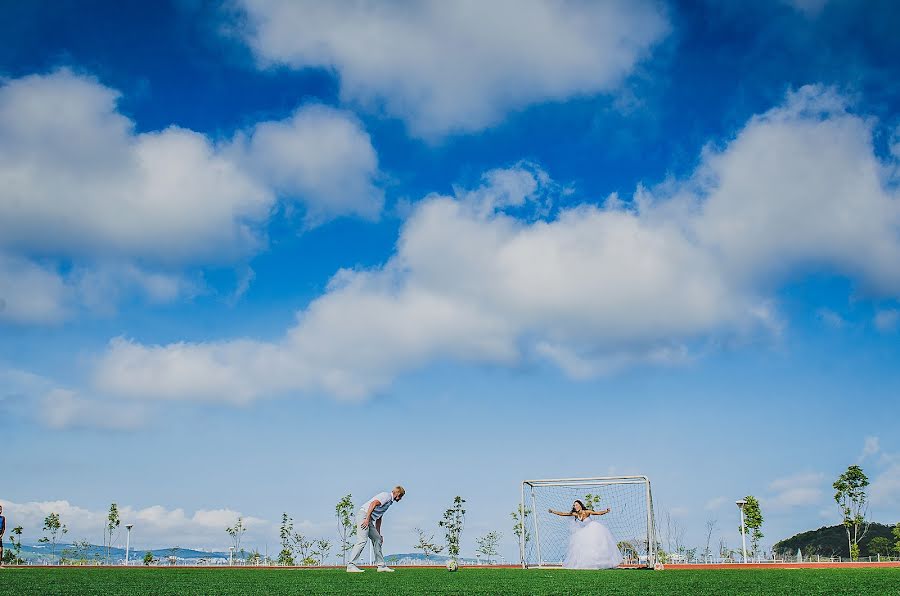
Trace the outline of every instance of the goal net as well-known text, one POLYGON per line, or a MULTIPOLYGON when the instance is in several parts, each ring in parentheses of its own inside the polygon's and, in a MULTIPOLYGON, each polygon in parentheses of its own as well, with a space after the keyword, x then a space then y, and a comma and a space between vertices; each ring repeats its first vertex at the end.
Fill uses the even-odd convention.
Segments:
POLYGON ((623 476, 570 479, 529 480, 523 482, 519 519, 524 518, 524 528, 518 528, 521 563, 525 567, 561 566, 566 555, 570 532, 571 518, 550 514, 547 509, 569 512, 575 499, 579 499, 589 508, 597 511, 608 508, 611 512, 598 518, 611 532, 617 542, 626 566, 653 566, 656 561, 656 535, 651 492, 649 479, 644 476, 623 476))

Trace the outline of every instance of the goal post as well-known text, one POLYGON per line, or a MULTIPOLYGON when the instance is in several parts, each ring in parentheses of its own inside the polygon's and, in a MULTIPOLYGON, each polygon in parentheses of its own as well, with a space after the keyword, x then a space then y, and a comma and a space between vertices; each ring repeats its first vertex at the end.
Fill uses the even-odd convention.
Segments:
POLYGON ((653 567, 656 562, 657 541, 650 480, 645 476, 609 476, 609 477, 527 480, 522 483, 519 515, 525 519, 519 533, 520 562, 523 568, 561 566, 565 558, 570 534, 570 518, 551 514, 547 510, 569 511, 575 499, 579 499, 589 508, 596 510, 610 508, 610 513, 598 518, 612 533, 623 555, 624 567, 653 567))

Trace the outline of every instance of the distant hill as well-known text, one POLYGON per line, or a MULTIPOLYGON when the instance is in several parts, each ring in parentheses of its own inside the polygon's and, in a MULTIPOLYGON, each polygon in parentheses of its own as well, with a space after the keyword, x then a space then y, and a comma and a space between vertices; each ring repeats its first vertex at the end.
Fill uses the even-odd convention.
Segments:
MULTIPOLYGON (((50 554, 51 548, 45 544, 22 544, 21 557, 30 564, 49 563, 57 563, 62 555, 71 563, 97 563, 105 561, 106 549, 98 545, 89 545, 81 548, 69 543, 59 543, 56 547, 56 556, 50 554)), ((203 551, 179 547, 175 553, 179 564, 222 564, 228 561, 229 553, 218 551, 203 551)), ((441 555, 432 555, 427 559, 422 553, 399 553, 385 556, 386 562, 392 564, 410 564, 445 565, 449 557, 441 555)), ((151 549, 154 560, 165 563, 173 553, 173 548, 151 549)), ((113 547, 110 551, 110 564, 121 564, 125 557, 125 549, 113 547)), ((141 561, 148 549, 133 549, 130 553, 130 560, 141 561)), ((459 562, 463 565, 468 565, 486 562, 482 560, 460 557, 459 562)))
MULTIPOLYGON (((841 525, 824 527, 801 533, 776 543, 773 547, 774 552, 789 554, 795 554, 799 549, 804 556, 814 555, 850 557, 845 527, 841 525)), ((896 539, 892 537, 891 526, 872 522, 865 536, 860 542, 860 556, 867 556, 876 554, 868 551, 869 542, 874 538, 880 536, 887 538, 893 543, 896 539)))
MULTIPOLYGON (((55 562, 62 556, 75 561, 95 562, 105 560, 106 554, 106 549, 98 545, 89 545, 84 548, 80 548, 75 545, 66 543, 61 543, 56 545, 56 556, 52 556, 50 546, 45 544, 22 544, 21 557, 30 563, 49 562, 55 562)), ((179 548, 174 553, 179 561, 188 562, 195 562, 201 559, 212 560, 227 560, 230 554, 226 552, 212 552, 183 548, 179 548)), ((113 547, 110 551, 110 562, 117 563, 125 559, 125 549, 113 547)), ((163 560, 174 554, 170 547, 163 549, 154 549, 150 551, 156 559, 163 560)), ((132 548, 129 556, 133 560, 142 559, 147 550, 132 548)))
MULTIPOLYGON (((387 564, 416 565, 445 565, 450 557, 442 555, 431 555, 427 558, 421 553, 401 553, 384 556, 387 564)), ((479 560, 471 558, 459 557, 458 560, 461 565, 472 565, 486 562, 486 560, 479 560)))

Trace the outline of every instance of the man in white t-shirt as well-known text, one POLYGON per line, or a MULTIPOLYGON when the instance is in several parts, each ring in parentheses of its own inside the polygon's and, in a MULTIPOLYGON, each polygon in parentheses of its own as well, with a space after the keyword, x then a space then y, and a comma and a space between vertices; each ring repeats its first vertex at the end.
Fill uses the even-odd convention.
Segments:
POLYGON ((393 572, 393 570, 385 565, 382 550, 383 537, 381 533, 381 526, 383 515, 394 502, 399 502, 405 494, 405 489, 401 486, 396 486, 392 491, 378 493, 359 508, 356 516, 357 534, 357 541, 351 553, 350 560, 347 566, 347 572, 363 572, 356 564, 369 538, 372 542, 377 572, 393 572))

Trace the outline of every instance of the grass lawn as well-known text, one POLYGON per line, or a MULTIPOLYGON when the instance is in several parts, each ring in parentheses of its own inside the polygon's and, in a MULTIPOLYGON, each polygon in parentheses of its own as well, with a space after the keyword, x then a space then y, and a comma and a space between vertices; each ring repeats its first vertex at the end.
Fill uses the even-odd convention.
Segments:
POLYGON ((2 568, 0 572, 0 594, 31 595, 183 595, 370 594, 392 595, 409 594, 640 594, 738 595, 829 594, 900 595, 900 569, 852 569, 647 571, 639 570, 590 571, 491 569, 462 569, 454 574, 442 569, 400 569, 393 574, 377 574, 372 569, 363 574, 347 574, 340 570, 140 568, 120 569, 88 568, 2 568))

